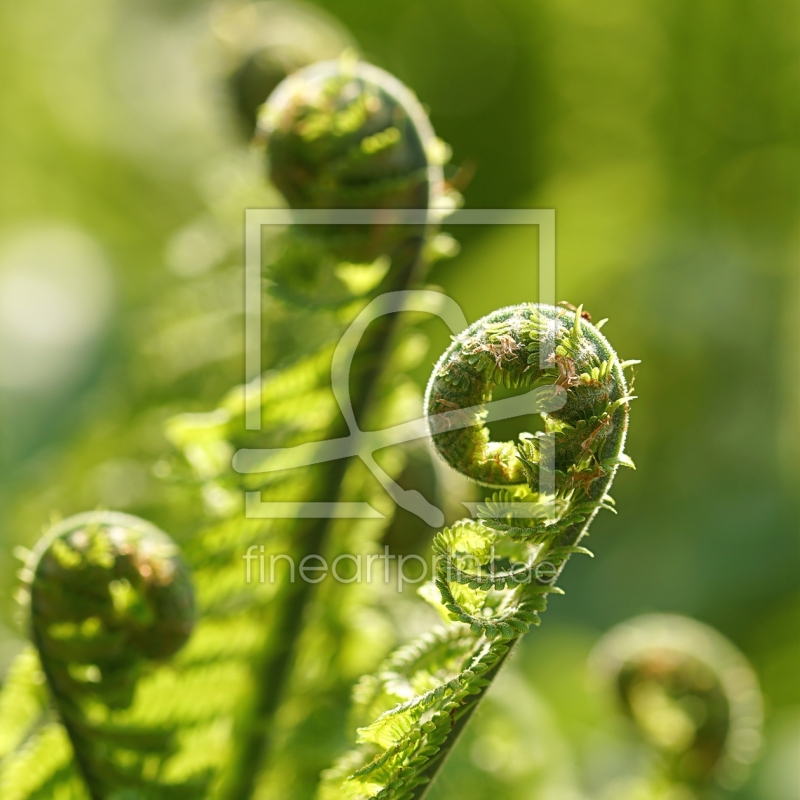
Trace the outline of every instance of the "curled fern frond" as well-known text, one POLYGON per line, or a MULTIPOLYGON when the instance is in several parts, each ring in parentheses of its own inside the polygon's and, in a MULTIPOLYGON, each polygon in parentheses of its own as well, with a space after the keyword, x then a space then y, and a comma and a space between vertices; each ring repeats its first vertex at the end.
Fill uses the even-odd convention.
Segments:
POLYGON ((132 725, 127 716, 147 663, 170 658, 187 642, 195 621, 192 581, 175 544, 166 534, 139 518, 113 512, 94 512, 74 516, 53 527, 36 546, 23 570, 32 637, 38 651, 38 659, 91 796, 103 799, 122 789, 146 789, 155 793, 161 766, 170 753, 170 731, 132 725))
POLYGON ((299 227, 291 231, 282 254, 270 265, 269 276, 278 295, 288 300, 332 306, 343 305, 376 289, 389 290, 404 286, 430 236, 429 224, 437 222, 445 202, 442 166, 448 151, 435 136, 425 112, 414 94, 394 77, 373 65, 345 56, 336 61, 318 63, 294 73, 279 86, 264 105, 259 118, 259 136, 264 140, 270 177, 293 209, 318 209, 387 210, 367 224, 325 224, 299 227), (417 220, 401 219, 392 210, 421 210, 417 220))
POLYGON ((557 492, 563 496, 580 487, 590 497, 589 486, 625 461, 622 450, 627 419, 627 385, 617 356, 603 335, 578 313, 542 304, 526 304, 502 309, 478 321, 456 338, 434 368, 426 396, 426 411, 431 416, 457 411, 468 418, 451 431, 446 428, 451 421, 446 418, 443 430, 432 430, 432 441, 437 452, 452 467, 481 485, 502 487, 527 484, 532 492, 539 492, 543 437, 526 434, 517 442, 491 442, 485 422, 486 412, 482 407, 491 400, 495 386, 514 388, 553 387, 561 407, 543 414, 546 433, 555 436, 554 476, 557 492))
POLYGON ((431 421, 433 446, 449 465, 483 485, 513 487, 496 493, 477 509, 479 520, 466 521, 437 535, 433 545, 437 560, 436 582, 450 618, 469 624, 475 633, 511 639, 526 631, 544 609, 550 582, 570 555, 590 552, 577 544, 602 503, 617 467, 629 461, 623 452, 628 416, 628 389, 616 355, 606 339, 574 310, 528 304, 500 310, 479 321, 455 339, 435 367, 426 393, 426 409, 431 421), (485 420, 493 389, 499 385, 530 388, 557 387, 556 409, 543 413, 545 436, 520 435, 520 442, 491 442, 485 420), (454 413, 466 416, 455 429, 447 429, 454 413), (435 422, 437 414, 447 414, 445 426, 435 422), (551 496, 540 490, 548 476, 551 496))
POLYGON ((436 569, 434 587, 423 594, 451 622, 445 631, 401 650, 386 663, 407 662, 402 653, 425 654, 425 665, 398 676, 390 666, 363 680, 356 691, 357 704, 380 714, 373 723, 359 729, 358 747, 325 775, 319 798, 339 797, 417 800, 423 797, 467 721, 520 636, 538 622, 549 594, 561 592, 554 584, 570 555, 589 552, 579 544, 598 510, 610 507, 609 487, 619 466, 632 464, 624 452, 630 396, 620 362, 607 340, 576 310, 527 303, 492 313, 459 335, 435 366, 424 401, 434 449, 455 469, 480 484, 500 488, 476 509, 476 519, 463 520, 437 534, 433 546, 436 569), (543 390, 548 392, 544 435, 521 434, 519 442, 491 442, 486 424, 493 388, 499 385, 528 389, 539 395, 519 411, 520 415, 539 409, 543 390), (453 641, 459 647, 444 650, 448 657, 436 659, 443 643, 453 641))
MULTIPOLYGON (((25 570, 30 600, 31 622, 34 637, 48 673, 63 664, 82 664, 96 666, 90 672, 100 678, 87 683, 102 683, 104 670, 108 678, 142 659, 163 659, 173 655, 186 643, 194 623, 193 591, 188 571, 174 542, 165 534, 144 520, 115 512, 92 512, 72 517, 54 526, 37 545, 25 570)), ((83 683, 79 678, 63 676, 74 688, 83 683)))
POLYGON ((424 110, 411 91, 390 74, 370 64, 348 57, 320 63, 296 72, 283 82, 269 98, 259 116, 259 131, 266 140, 270 177, 293 208, 338 209, 423 209, 437 206, 429 201, 442 194, 441 162, 432 157, 436 139, 424 110))
MULTIPOLYGON (((173 473, 184 475, 210 509, 209 520, 185 547, 194 569, 201 617, 194 643, 209 634, 218 647, 217 662, 243 671, 245 680, 219 700, 218 716, 230 722, 232 732, 227 750, 218 747, 219 796, 232 800, 291 793, 301 796, 312 790, 331 747, 315 724, 322 707, 332 719, 346 714, 348 691, 354 679, 373 664, 354 610, 374 603, 374 589, 366 584, 313 583, 297 579, 285 560, 301 566, 309 555, 373 552, 390 521, 391 508, 384 519, 352 521, 307 516, 258 518, 240 503, 244 491, 261 503, 383 503, 362 464, 344 459, 274 470, 282 455, 275 450, 345 437, 351 433, 330 383, 337 342, 366 302, 387 291, 406 289, 427 257, 425 246, 435 226, 429 207, 442 173, 424 143, 433 135, 418 101, 397 81, 376 68, 346 59, 299 72, 277 88, 263 111, 262 128, 271 172, 291 207, 417 208, 419 224, 405 225, 382 221, 355 226, 290 226, 284 251, 269 268, 272 293, 296 307, 333 307, 329 339, 313 353, 293 360, 287 353, 280 367, 262 376, 260 396, 249 388, 233 390, 214 413, 181 416, 168 425, 168 437, 183 451, 173 473), (239 455, 230 466, 233 453, 266 448, 274 452, 264 461, 237 474, 239 455), (247 632, 248 652, 232 641, 219 642, 219 630, 235 623, 247 632), (243 423, 250 404, 260 404, 260 431, 252 433, 243 423), (246 553, 265 566, 248 577, 240 557, 246 553), (390 128, 401 132, 400 141, 388 134, 380 148, 372 137, 390 128), (305 676, 326 664, 324 680, 313 681, 305 676), (353 650, 362 654, 357 667, 351 666, 353 650)), ((386 312, 364 330, 349 368, 353 419, 366 428, 393 420, 406 369, 391 358, 399 318, 386 312)), ((305 321, 287 313, 286 324, 302 328, 305 321)), ((179 659, 192 668, 191 651, 179 659)))
POLYGON ((748 774, 760 748, 763 713, 761 695, 755 673, 742 654, 715 630, 694 620, 674 615, 653 614, 635 618, 616 627, 600 640, 590 660, 591 672, 615 697, 621 708, 660 757, 660 780, 684 787, 691 794, 705 791, 715 783, 731 790, 740 784, 748 774))

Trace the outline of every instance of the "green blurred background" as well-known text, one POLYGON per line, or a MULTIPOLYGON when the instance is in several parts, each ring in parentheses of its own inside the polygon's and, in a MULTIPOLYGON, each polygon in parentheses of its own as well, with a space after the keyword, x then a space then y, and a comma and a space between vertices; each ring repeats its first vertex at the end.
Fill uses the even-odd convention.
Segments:
MULTIPOLYGON (((800 576, 798 508, 800 461, 800 269, 800 4, 783 0, 620 1, 611 5, 582 0, 452 0, 403 1, 333 0, 319 4, 349 29, 367 58, 396 74, 430 107, 433 125, 474 179, 465 191, 466 207, 556 209, 558 298, 586 305, 625 358, 640 358, 629 450, 639 471, 621 475, 614 491, 620 514, 597 519, 590 544, 597 558, 574 561, 561 584, 568 594, 552 603, 542 629, 531 634, 493 702, 521 719, 513 742, 494 735, 492 705, 463 744, 437 787, 437 796, 486 797, 493 778, 522 762, 512 796, 556 799, 611 797, 620 741, 609 734, 601 702, 586 688, 584 663, 596 639, 613 624, 644 611, 682 612, 715 626, 749 656, 762 681, 767 711, 766 745, 759 767, 736 797, 786 800, 800 797, 800 576), (524 709, 507 700, 517 684, 530 700, 524 709)), ((225 68, 213 35, 214 8, 188 0, 31 1, 0 6, 0 407, 2 411, 0 471, 0 674, 23 636, 14 609, 14 547, 31 545, 50 518, 102 505, 147 512, 153 465, 166 448, 159 425, 172 412, 206 408, 242 375, 239 269, 220 219, 235 230, 245 205, 266 203, 219 78, 225 68)), ((436 268, 431 278, 460 302, 470 320, 503 305, 536 299, 536 235, 528 229, 458 229, 462 254, 436 268)), ((431 325, 431 362, 446 342, 445 332, 431 325)))

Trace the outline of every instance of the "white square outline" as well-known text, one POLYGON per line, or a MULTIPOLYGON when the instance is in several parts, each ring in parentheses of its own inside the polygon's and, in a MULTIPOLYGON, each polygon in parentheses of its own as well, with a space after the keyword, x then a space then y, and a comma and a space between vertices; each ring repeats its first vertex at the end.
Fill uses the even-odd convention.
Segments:
MULTIPOLYGON (((262 386, 261 344, 262 274, 261 262, 262 248, 261 226, 266 225, 287 226, 293 224, 306 225, 371 224, 391 218, 392 224, 424 224, 431 221, 427 210, 399 209, 333 210, 245 209, 245 383, 260 399, 262 386)), ((458 209, 444 219, 446 225, 534 225, 539 227, 538 278, 538 302, 555 306, 555 209, 458 209)), ((245 430, 261 430, 261 408, 259 404, 248 403, 245 412, 245 430)))
MULTIPOLYGON (((245 383, 247 387, 245 402, 245 429, 251 431, 261 430, 262 366, 261 362, 262 310, 262 226, 384 224, 430 225, 437 222, 435 212, 421 209, 256 209, 245 209, 245 383), (250 400, 254 397, 259 400, 255 403, 250 400)), ((537 303, 555 305, 556 283, 555 250, 555 209, 459 209, 448 213, 441 221, 448 225, 534 225, 539 227, 537 303)), ((310 506, 302 516, 323 516, 329 518, 383 518, 382 514, 365 503, 280 503, 276 504, 262 503, 259 492, 246 492, 245 516, 249 518, 295 517, 299 506, 310 506), (271 505, 293 507, 269 513, 264 508, 271 505)), ((544 362, 549 354, 543 351, 541 357, 544 362)), ((469 508, 475 517, 476 509, 469 508)))

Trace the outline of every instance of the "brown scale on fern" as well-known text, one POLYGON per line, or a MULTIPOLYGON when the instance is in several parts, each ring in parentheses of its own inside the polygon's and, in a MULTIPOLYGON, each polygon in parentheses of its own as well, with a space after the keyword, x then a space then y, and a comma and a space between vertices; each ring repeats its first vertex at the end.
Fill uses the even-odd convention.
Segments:
MULTIPOLYGON (((577 468, 582 457, 597 465, 607 457, 606 450, 623 436, 627 420, 628 389, 619 361, 604 336, 576 312, 550 306, 529 304, 500 310, 477 322, 456 339, 437 364, 427 391, 426 410, 431 416, 453 408, 476 407, 491 401, 495 386, 523 388, 552 385, 564 388, 567 400, 563 408, 545 415, 545 432, 556 436, 555 463, 563 483, 568 469, 577 468)), ((519 443, 490 441, 482 411, 474 414, 475 425, 433 435, 434 448, 450 466, 482 485, 500 487, 527 484, 532 491, 538 491, 539 438, 526 435, 519 443)), ((596 477, 606 474, 600 469, 596 477)))

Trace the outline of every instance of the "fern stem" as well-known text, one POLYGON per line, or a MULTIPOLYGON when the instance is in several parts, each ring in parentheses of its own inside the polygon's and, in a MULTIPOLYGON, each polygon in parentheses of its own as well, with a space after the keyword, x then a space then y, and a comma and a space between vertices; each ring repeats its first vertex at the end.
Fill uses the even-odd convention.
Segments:
MULTIPOLYGON (((521 639, 521 635, 507 642, 508 650, 491 669, 483 676, 487 683, 456 719, 452 729, 439 752, 430 760, 428 767, 421 773, 428 781, 417 788, 409 800, 424 800, 436 779, 440 774, 445 764, 464 732, 469 722, 489 691, 501 669, 515 650, 521 639)), ((597 511, 582 525, 575 529, 567 531, 558 541, 558 546, 576 546, 588 533, 588 529, 597 511)), ((610 475, 594 490, 604 493, 611 483, 610 475)), ((551 585, 555 585, 566 565, 566 559, 558 568, 551 585)))
MULTIPOLYGON (((260 669, 253 710, 245 741, 239 745, 238 766, 232 771, 233 779, 224 795, 231 800, 249 800, 261 773, 268 768, 274 748, 275 716, 286 696, 291 679, 298 643, 303 631, 308 609, 316 592, 316 586, 303 580, 283 584, 282 589, 271 601, 277 620, 271 636, 271 648, 260 669)), ((377 319, 364 337, 352 365, 353 410, 357 420, 364 416, 373 398, 386 356, 391 350, 391 344, 397 323, 396 314, 377 319)), ((305 555, 323 553, 334 520, 322 519, 308 520, 304 528, 295 532, 300 562, 305 555)), ((401 290, 412 283, 421 264, 422 237, 405 243, 401 264, 392 273, 393 278, 390 285, 381 287, 386 291, 401 290)), ((336 461, 329 464, 320 483, 327 497, 339 495, 349 464, 345 461, 336 461)), ((345 436, 349 432, 343 420, 330 433, 331 438, 345 436)))
POLYGON ((408 800, 426 800, 435 781, 442 771, 461 738, 468 724, 483 701, 490 687, 496 676, 515 650, 521 637, 508 642, 508 650, 485 676, 489 683, 462 712, 457 718, 449 735, 439 752, 431 759, 427 767, 420 775, 427 781, 416 788, 408 800))
MULTIPOLYGON (((72 698, 60 689, 58 677, 50 666, 47 659, 43 659, 41 666, 57 707, 61 711, 60 722, 66 731, 72 745, 73 756, 79 772, 83 778, 87 793, 92 800, 105 800, 99 789, 99 781, 95 780, 96 766, 88 756, 88 751, 91 745, 73 722, 70 714, 63 712, 73 706, 72 698)), ((42 642, 35 630, 32 635, 34 643, 38 650, 42 653, 42 642)))
MULTIPOLYGON (((437 777, 439 776, 445 764, 478 707, 483 701, 501 669, 515 650, 521 639, 521 635, 507 642, 508 650, 491 669, 483 676, 487 683, 456 719, 452 729, 439 752, 430 760, 428 767, 421 773, 428 781, 418 787, 409 800, 424 800, 437 777)), ((588 529, 597 512, 596 510, 584 524, 567 531, 558 541, 558 546, 577 546, 588 533, 588 529)), ((609 487, 613 476, 609 476, 597 483, 603 484, 594 488, 596 493, 603 494, 609 487)), ((565 568, 567 562, 565 559, 560 565, 552 582, 554 586, 565 568)))

